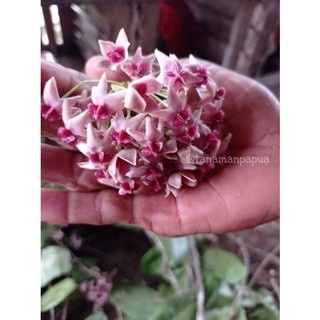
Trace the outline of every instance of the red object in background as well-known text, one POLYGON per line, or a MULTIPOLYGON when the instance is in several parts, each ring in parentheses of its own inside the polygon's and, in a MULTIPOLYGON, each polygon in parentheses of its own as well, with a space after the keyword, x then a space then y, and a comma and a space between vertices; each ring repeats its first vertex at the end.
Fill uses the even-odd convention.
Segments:
POLYGON ((193 41, 196 27, 196 22, 194 17, 186 1, 182 0, 160 0, 159 34, 160 34, 170 52, 175 54, 179 57, 184 57, 189 55, 192 50, 193 41))

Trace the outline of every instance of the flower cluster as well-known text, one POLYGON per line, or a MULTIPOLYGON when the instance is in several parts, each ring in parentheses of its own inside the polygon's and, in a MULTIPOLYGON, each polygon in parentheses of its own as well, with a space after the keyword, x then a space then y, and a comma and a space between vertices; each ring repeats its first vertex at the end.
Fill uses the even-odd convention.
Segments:
POLYGON ((128 80, 121 82, 111 81, 104 72, 89 94, 83 90, 82 95, 70 96, 71 91, 63 97, 59 96, 55 79, 51 78, 45 85, 41 110, 42 117, 48 121, 62 124, 57 133, 62 143, 78 150, 86 156, 87 161, 79 163, 80 168, 92 170, 101 184, 118 189, 120 195, 130 194, 144 186, 156 192, 176 195, 182 186, 193 187, 210 172, 215 169, 215 164, 196 164, 188 162, 188 155, 212 157, 223 154, 231 136, 221 137, 225 115, 222 105, 226 92, 225 88, 219 87, 210 76, 210 72, 192 56, 184 64, 174 55, 166 55, 158 50, 151 55, 143 56, 140 47, 131 58, 128 54, 129 41, 122 28, 115 43, 108 41, 99 41, 102 57, 97 64, 108 70, 121 70, 128 80))
POLYGON ((108 302, 109 298, 109 294, 112 288, 112 283, 104 277, 99 277, 101 278, 82 281, 79 287, 79 290, 83 293, 85 297, 88 301, 93 303, 93 311, 95 312, 101 310, 102 307, 108 302))

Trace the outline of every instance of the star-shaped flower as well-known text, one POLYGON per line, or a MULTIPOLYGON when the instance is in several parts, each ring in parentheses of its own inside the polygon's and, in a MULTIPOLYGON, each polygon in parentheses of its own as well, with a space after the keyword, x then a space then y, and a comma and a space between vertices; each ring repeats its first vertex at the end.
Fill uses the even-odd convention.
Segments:
POLYGON ((152 73, 152 65, 155 57, 154 54, 152 54, 145 56, 142 55, 142 51, 141 47, 138 47, 134 55, 121 65, 121 69, 132 79, 138 79, 143 77, 152 73))
POLYGON ((53 122, 61 120, 62 106, 64 100, 70 101, 70 103, 74 104, 79 101, 84 97, 80 96, 76 96, 65 98, 60 98, 55 78, 53 77, 46 82, 43 92, 43 101, 44 101, 41 105, 41 116, 48 121, 53 122))
POLYGON ((100 49, 102 54, 105 58, 98 62, 102 65, 106 66, 110 66, 111 70, 116 70, 118 65, 119 65, 128 59, 128 48, 130 45, 126 34, 123 28, 119 31, 119 33, 115 43, 110 41, 105 41, 101 40, 97 41, 99 42, 100 49))
POLYGON ((91 94, 92 103, 88 103, 88 108, 89 112, 93 119, 98 120, 96 121, 104 122, 110 118, 114 114, 119 110, 123 109, 124 106, 125 90, 121 90, 114 92, 108 93, 108 82, 107 77, 105 72, 101 77, 97 86, 93 86, 91 94))
POLYGON ((137 112, 149 112, 157 110, 158 106, 154 99, 150 96, 158 92, 163 87, 152 75, 148 75, 132 82, 128 87, 125 94, 125 100, 124 104, 125 108, 130 109, 137 112))

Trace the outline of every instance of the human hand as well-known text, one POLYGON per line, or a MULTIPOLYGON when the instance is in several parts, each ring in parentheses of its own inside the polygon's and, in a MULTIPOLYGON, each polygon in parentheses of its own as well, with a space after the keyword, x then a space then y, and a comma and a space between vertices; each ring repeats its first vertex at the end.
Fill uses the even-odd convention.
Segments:
MULTIPOLYGON (((278 218, 279 212, 279 112, 277 99, 264 87, 255 81, 223 68, 206 62, 212 76, 219 86, 223 86, 228 90, 223 106, 226 116, 225 128, 227 132, 231 132, 233 136, 227 151, 228 156, 268 159, 267 163, 235 163, 226 165, 195 187, 180 190, 177 197, 170 195, 166 197, 146 191, 133 195, 119 196, 117 190, 107 189, 98 183, 91 171, 80 169, 77 164, 85 158, 82 154, 62 148, 45 145, 42 146, 42 180, 67 186, 67 190, 42 189, 42 220, 51 223, 63 224, 74 223, 97 224, 128 223, 168 236, 174 236, 198 233, 219 233, 239 230, 255 226, 278 218)), ((76 83, 84 79, 84 75, 47 62, 42 64, 42 77, 43 83, 54 74, 61 93, 65 93, 76 83)), ((87 63, 86 72, 91 78, 98 78, 104 70, 94 67, 95 57, 87 63)), ((44 120, 42 126, 43 134, 50 135, 55 129, 44 120)), ((110 79, 119 78, 119 73, 107 75, 110 79)))

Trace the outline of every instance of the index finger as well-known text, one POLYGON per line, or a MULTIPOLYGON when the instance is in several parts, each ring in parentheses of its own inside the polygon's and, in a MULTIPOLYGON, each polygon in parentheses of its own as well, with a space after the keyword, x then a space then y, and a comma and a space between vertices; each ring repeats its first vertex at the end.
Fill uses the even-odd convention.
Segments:
MULTIPOLYGON (((79 82, 90 79, 89 77, 83 73, 72 69, 67 68, 57 63, 51 62, 41 58, 41 89, 43 89, 46 82, 52 77, 54 77, 56 81, 59 93, 61 96, 65 93, 70 89, 79 84, 79 82)), ((88 90, 92 87, 89 84, 81 86, 80 90, 88 90)))

